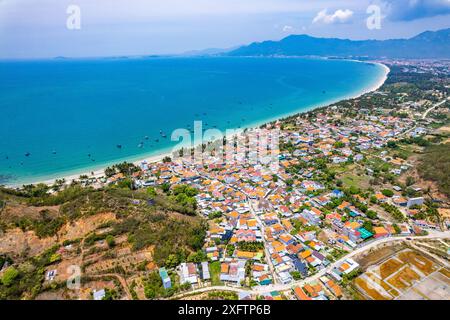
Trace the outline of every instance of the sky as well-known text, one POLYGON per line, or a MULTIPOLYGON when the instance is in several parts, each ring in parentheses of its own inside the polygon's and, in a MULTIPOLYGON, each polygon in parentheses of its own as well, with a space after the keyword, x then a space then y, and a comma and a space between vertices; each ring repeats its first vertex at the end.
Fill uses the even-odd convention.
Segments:
POLYGON ((291 34, 306 34, 319 37, 333 37, 351 39, 378 39, 407 38, 428 30, 438 30, 450 27, 450 0, 255 0, 0 0, 0 59, 14 59, 63 57, 84 57, 163 54, 178 54, 193 50, 212 48, 230 48, 256 41, 279 40, 291 34), (367 18, 372 22, 368 28, 367 18))

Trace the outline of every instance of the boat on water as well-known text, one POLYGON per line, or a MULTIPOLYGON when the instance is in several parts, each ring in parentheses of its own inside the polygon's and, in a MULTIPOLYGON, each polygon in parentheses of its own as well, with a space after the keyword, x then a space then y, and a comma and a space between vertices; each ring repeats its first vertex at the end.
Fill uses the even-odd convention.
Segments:
POLYGON ((122 149, 122 145, 121 144, 117 144, 116 146, 118 149, 122 149))

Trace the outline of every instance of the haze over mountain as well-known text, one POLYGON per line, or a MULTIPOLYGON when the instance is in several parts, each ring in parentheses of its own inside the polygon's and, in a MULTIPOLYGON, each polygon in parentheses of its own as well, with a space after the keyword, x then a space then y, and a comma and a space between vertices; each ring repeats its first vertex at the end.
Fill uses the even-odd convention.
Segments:
POLYGON ((450 58, 450 28, 437 31, 427 31, 409 39, 375 40, 354 40, 331 38, 318 38, 306 35, 291 35, 279 41, 272 41, 256 42, 249 45, 241 47, 227 54, 237 56, 269 56, 273 55, 296 56, 336 56, 340 57, 359 56, 366 56, 372 58, 379 58, 383 57, 392 58, 450 58))
POLYGON ((241 47, 239 46, 234 46, 231 48, 225 48, 227 49, 219 48, 210 48, 199 50, 193 50, 187 51, 181 54, 183 56, 199 56, 218 55, 228 53, 237 49, 241 47))

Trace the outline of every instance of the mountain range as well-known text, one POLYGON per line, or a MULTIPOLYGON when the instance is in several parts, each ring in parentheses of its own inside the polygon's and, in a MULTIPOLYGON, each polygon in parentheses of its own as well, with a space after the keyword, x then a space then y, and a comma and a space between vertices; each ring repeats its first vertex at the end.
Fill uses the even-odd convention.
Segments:
POLYGON ((450 58, 450 28, 437 31, 427 31, 408 39, 374 40, 355 40, 332 38, 318 38, 306 35, 291 35, 279 41, 272 41, 256 42, 251 44, 223 54, 230 56, 271 56, 275 55, 290 56, 313 56, 356 57, 381 58, 450 58))

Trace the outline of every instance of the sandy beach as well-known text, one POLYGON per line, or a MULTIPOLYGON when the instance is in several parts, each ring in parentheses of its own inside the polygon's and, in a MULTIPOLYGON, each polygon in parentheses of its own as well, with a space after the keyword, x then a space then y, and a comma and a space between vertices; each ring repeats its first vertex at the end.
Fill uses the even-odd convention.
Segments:
MULTIPOLYGON (((381 63, 367 61, 369 62, 354 60, 350 60, 361 63, 369 63, 377 65, 383 68, 384 75, 375 83, 371 87, 367 88, 356 94, 347 96, 342 98, 311 106, 305 109, 304 107, 296 111, 291 112, 288 114, 278 115, 273 118, 251 123, 241 129, 246 129, 255 128, 267 123, 275 121, 296 114, 305 113, 318 108, 329 106, 343 100, 350 99, 355 99, 365 94, 378 90, 384 83, 387 79, 390 71, 389 67, 381 63)), ((43 183, 49 185, 53 185, 57 180, 64 179, 67 185, 68 184, 75 180, 79 180, 80 175, 85 175, 91 178, 100 178, 104 176, 104 170, 109 166, 105 164, 102 168, 94 170, 80 170, 80 172, 54 178, 39 181, 31 182, 33 184, 43 183)), ((151 156, 145 156, 136 160, 128 161, 138 165, 142 163, 142 162, 153 163, 161 161, 166 156, 172 157, 172 152, 163 151, 159 154, 151 156)), ((24 183, 16 183, 8 186, 15 188, 21 187, 24 183)), ((114 163, 119 163, 128 160, 124 159, 119 159, 114 163)))

